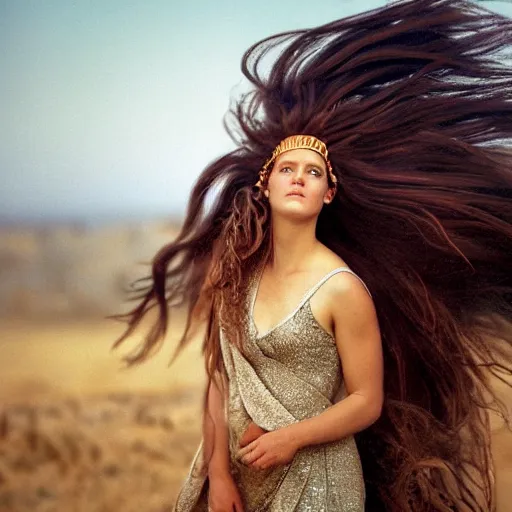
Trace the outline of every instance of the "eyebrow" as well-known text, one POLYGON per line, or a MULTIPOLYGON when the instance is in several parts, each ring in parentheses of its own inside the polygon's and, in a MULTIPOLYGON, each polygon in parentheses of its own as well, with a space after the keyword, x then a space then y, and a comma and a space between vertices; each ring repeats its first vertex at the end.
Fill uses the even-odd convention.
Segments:
MULTIPOLYGON (((282 167, 284 165, 297 165, 298 162, 290 160, 284 160, 278 164, 278 167, 282 167)), ((309 162, 305 165, 308 167, 314 167, 318 169, 319 170, 324 171, 323 166, 315 163, 309 162)))

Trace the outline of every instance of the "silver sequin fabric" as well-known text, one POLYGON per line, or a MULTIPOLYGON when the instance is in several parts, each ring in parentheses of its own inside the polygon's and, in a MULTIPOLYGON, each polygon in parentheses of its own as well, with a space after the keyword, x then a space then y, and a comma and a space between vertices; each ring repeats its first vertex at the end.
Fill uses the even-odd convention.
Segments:
MULTIPOLYGON (((245 512, 364 512, 365 490, 361 462, 353 435, 335 442, 306 447, 298 451, 292 462, 285 466, 263 470, 251 469, 235 459, 241 437, 251 420, 269 432, 319 414, 345 396, 341 367, 334 339, 316 320, 311 310, 310 299, 322 284, 339 272, 353 272, 346 267, 339 267, 328 274, 307 293, 296 308, 276 326, 265 333, 259 334, 251 317, 261 270, 256 270, 251 277, 249 284, 246 336, 243 355, 221 335, 221 347, 229 381, 229 395, 227 411, 230 438, 231 472, 243 499, 245 512)), ((177 499, 174 512, 197 512, 207 510, 207 479, 196 472, 202 455, 202 444, 192 464, 190 472, 177 499)))

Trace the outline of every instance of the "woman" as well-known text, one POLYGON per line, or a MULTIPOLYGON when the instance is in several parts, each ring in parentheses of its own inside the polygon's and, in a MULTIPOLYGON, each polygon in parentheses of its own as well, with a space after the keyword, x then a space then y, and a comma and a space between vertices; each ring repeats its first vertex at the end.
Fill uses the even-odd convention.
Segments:
MULTIPOLYGON (((210 390, 209 410, 212 418, 213 449, 208 468, 208 493, 211 510, 289 510, 328 502, 332 510, 364 510, 364 484, 359 456, 352 435, 375 421, 379 415, 382 404, 382 354, 377 320, 372 301, 365 286, 350 270, 342 259, 318 240, 315 234, 318 216, 323 207, 331 202, 336 192, 336 178, 332 172, 325 145, 312 136, 291 136, 277 146, 273 159, 261 174, 260 185, 271 212, 271 248, 248 287, 243 353, 220 337, 223 359, 228 379, 227 426, 222 413, 222 394, 214 381, 210 390), (340 391, 342 374, 347 396, 334 406, 335 394, 340 391)), ((177 510, 197 509, 196 503, 207 500, 206 492, 199 498, 205 478, 191 475, 178 500, 177 510)))
POLYGON ((311 29, 274 36, 251 47, 243 58, 242 68, 255 90, 239 101, 234 110, 239 147, 206 168, 194 188, 181 234, 154 257, 151 280, 137 291, 140 304, 124 317, 130 324, 118 343, 129 337, 149 310, 158 307, 158 319, 130 363, 144 361, 164 336, 172 308, 186 302, 189 322, 179 348, 186 343, 193 328, 207 322, 204 351, 208 379, 202 444, 175 506, 177 510, 232 510, 292 510, 487 511, 495 509, 488 409, 506 414, 489 383, 492 374, 502 379, 511 375, 512 219, 512 158, 506 147, 512 132, 512 72, 497 59, 512 41, 512 22, 461 0, 398 1, 387 7, 311 29), (266 76, 258 66, 278 46, 285 44, 266 76))

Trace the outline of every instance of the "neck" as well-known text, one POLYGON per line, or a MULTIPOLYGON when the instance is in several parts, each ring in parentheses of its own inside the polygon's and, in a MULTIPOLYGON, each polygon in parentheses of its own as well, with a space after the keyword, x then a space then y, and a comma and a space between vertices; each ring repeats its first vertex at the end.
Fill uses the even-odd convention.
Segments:
POLYGON ((272 252, 270 256, 270 265, 273 271, 286 274, 302 269, 308 258, 304 256, 313 256, 319 243, 315 236, 316 220, 299 223, 291 221, 288 219, 277 218, 272 220, 272 252))

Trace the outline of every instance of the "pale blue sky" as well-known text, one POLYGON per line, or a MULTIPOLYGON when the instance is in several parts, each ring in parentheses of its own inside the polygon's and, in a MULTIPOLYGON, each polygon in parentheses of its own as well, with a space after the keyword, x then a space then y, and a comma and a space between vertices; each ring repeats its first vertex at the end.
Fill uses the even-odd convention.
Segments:
MULTIPOLYGON (((385 0, 259 1, 222 0, 182 1, 136 0, 0 0, 0 219, 29 221, 47 219, 93 222, 116 219, 182 215, 192 183, 208 162, 233 147, 221 124, 231 96, 241 87, 240 59, 246 48, 258 39, 288 29, 308 27, 385 4, 385 0)), ((503 12, 512 14, 512 5, 503 3, 484 2, 503 12)))

